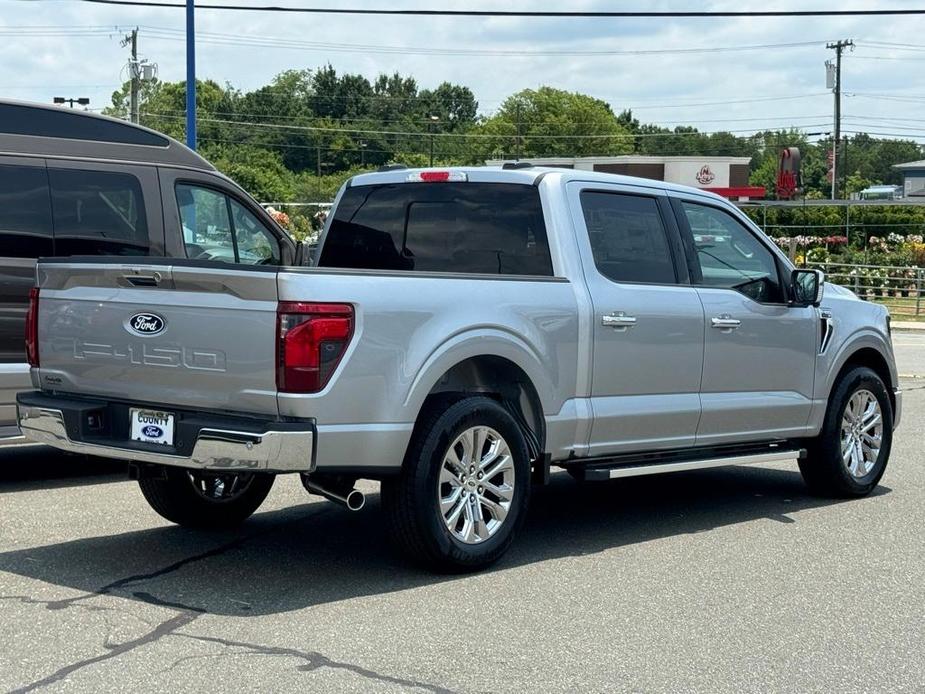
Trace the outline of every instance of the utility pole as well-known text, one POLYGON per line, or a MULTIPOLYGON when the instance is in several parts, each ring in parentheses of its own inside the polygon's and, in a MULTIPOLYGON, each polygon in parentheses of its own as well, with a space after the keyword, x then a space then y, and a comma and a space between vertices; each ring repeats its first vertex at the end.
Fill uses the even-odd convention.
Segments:
POLYGON ((135 124, 139 123, 139 102, 140 80, 140 66, 138 60, 137 44, 138 32, 137 27, 122 40, 122 46, 131 45, 131 57, 129 63, 129 69, 131 78, 130 95, 130 121, 135 124))
POLYGON ((838 160, 837 153, 840 143, 841 119, 841 65, 842 53, 845 48, 854 48, 854 41, 849 39, 826 44, 827 49, 834 49, 836 53, 834 81, 833 89, 834 97, 834 131, 832 155, 832 189, 831 196, 833 200, 837 198, 838 178, 838 160))

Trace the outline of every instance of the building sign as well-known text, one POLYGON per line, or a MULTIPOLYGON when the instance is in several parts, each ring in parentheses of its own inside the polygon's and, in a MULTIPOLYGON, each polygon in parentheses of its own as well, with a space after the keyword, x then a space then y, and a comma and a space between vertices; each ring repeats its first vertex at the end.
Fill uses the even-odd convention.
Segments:
POLYGON ((691 157, 666 157, 664 163, 664 171, 663 180, 689 186, 702 188, 729 187, 731 165, 729 158, 691 157))
POLYGON ((707 185, 712 184, 716 177, 709 165, 705 164, 700 168, 695 177, 696 181, 702 185, 707 185))

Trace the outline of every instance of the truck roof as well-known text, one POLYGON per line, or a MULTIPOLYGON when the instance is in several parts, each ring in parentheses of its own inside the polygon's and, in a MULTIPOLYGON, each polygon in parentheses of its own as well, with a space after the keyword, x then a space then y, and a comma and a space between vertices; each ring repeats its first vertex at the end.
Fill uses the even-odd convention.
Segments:
POLYGON ((123 162, 171 165, 210 171, 215 171, 214 167, 197 153, 175 140, 154 130, 111 117, 56 106, 0 99, 0 154, 110 160, 123 162))
POLYGON ((554 176, 563 184, 573 181, 594 182, 629 185, 669 191, 691 193, 729 203, 727 199, 714 193, 698 188, 652 179, 609 173, 539 166, 525 166, 521 168, 504 168, 500 166, 452 166, 448 167, 402 168, 356 175, 348 183, 348 187, 413 182, 423 173, 434 172, 456 172, 464 174, 470 182, 536 184, 543 178, 554 176))

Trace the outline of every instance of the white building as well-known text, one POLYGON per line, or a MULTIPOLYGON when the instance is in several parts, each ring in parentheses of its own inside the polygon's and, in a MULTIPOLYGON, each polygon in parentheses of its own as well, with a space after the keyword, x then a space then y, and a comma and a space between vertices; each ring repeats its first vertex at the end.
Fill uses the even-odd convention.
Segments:
MULTIPOLYGON (((622 155, 599 157, 544 157, 523 159, 535 165, 621 174, 676 183, 704 189, 738 201, 765 197, 765 187, 749 185, 750 157, 667 156, 622 155)), ((485 164, 498 166, 513 160, 488 160, 485 164)))

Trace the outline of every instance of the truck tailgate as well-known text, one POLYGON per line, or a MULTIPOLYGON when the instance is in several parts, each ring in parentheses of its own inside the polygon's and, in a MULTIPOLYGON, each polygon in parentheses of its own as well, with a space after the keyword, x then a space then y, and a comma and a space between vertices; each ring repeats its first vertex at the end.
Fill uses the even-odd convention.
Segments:
POLYGON ((69 259, 39 262, 37 274, 40 291, 38 322, 39 386, 45 390, 113 398, 137 403, 219 411, 278 414, 275 368, 276 359, 277 277, 274 268, 220 266, 171 261, 124 263, 69 259))

